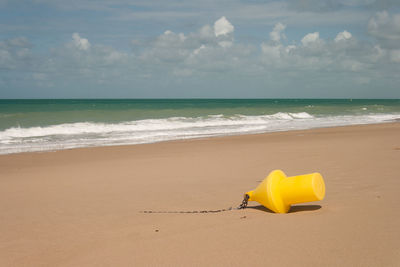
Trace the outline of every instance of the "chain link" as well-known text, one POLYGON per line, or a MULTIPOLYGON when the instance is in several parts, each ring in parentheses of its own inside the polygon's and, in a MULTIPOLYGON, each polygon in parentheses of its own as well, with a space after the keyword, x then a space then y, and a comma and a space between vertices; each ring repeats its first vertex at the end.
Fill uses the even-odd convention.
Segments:
POLYGON ((242 202, 237 209, 239 210, 240 209, 244 209, 246 208, 248 204, 249 196, 248 194, 245 194, 244 198, 242 202))

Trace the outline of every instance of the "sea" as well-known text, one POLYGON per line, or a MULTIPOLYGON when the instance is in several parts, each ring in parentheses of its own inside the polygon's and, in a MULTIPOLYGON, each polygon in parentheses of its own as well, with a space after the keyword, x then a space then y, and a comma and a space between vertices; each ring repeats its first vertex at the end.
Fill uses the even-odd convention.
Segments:
POLYGON ((51 151, 82 147, 106 146, 151 143, 172 140, 285 131, 326 127, 393 122, 400 120, 400 99, 239 99, 62 99, 4 100, 0 101, 0 154, 40 151, 51 151))

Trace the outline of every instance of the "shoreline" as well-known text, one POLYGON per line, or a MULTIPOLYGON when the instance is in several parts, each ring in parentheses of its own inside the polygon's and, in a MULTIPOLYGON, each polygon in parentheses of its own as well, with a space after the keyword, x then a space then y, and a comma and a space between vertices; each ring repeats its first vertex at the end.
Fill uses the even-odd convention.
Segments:
POLYGON ((190 265, 241 266, 250 262, 254 266, 276 265, 281 266, 396 266, 400 260, 400 215, 396 212, 399 201, 400 123, 393 122, 277 132, 168 141, 148 144, 78 148, 45 152, 30 152, 0 155, 0 266, 116 266, 149 265, 184 266, 190 265), (288 176, 320 172, 324 178, 326 186, 326 196, 324 200, 294 206, 289 214, 275 214, 251 201, 247 209, 217 213, 193 214, 146 214, 139 211, 148 210, 162 211, 213 210, 239 206, 245 192, 255 188, 272 169, 282 169, 288 176))
POLYGON ((72 150, 79 149, 90 149, 112 147, 119 147, 156 144, 160 143, 177 142, 183 141, 181 142, 196 140, 206 140, 216 138, 220 138, 242 136, 254 136, 267 134, 280 133, 303 131, 322 129, 338 128, 345 127, 351 127, 375 125, 385 124, 400 123, 400 118, 393 120, 375 123, 353 124, 349 125, 329 126, 308 128, 302 129, 284 130, 278 131, 265 132, 241 133, 236 133, 224 135, 220 135, 199 137, 193 137, 167 140, 151 142, 147 143, 125 144, 110 145, 92 146, 87 146, 68 148, 64 148, 52 150, 25 151, 19 152, 0 154, 0 158, 2 156, 19 154, 30 153, 52 153, 60 151, 72 150))

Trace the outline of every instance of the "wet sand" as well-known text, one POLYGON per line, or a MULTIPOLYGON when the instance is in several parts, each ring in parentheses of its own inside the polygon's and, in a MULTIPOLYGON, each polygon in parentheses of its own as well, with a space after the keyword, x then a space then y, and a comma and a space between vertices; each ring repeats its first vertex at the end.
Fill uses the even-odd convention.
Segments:
POLYGON ((400 266, 400 122, 386 124, 341 127, 169 142, 141 145, 76 149, 53 152, 0 155, 0 266, 266 266, 400 266), (164 213, 148 214, 139 212, 144 210, 171 211, 212 210, 238 206, 242 202, 243 193, 254 188, 273 169, 281 169, 289 176, 320 171, 326 182, 326 196, 323 201, 294 206, 289 214, 275 214, 252 201, 247 209, 216 213, 194 214, 164 213))

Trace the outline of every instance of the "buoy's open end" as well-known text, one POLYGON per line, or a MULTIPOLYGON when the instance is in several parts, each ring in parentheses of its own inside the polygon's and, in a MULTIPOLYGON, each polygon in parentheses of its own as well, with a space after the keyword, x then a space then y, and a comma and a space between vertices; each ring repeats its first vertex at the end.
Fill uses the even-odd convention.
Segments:
POLYGON ((318 201, 319 200, 323 200, 325 196, 325 184, 321 174, 317 173, 315 173, 313 179, 312 185, 314 190, 315 195, 318 201))

